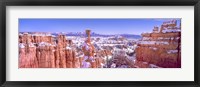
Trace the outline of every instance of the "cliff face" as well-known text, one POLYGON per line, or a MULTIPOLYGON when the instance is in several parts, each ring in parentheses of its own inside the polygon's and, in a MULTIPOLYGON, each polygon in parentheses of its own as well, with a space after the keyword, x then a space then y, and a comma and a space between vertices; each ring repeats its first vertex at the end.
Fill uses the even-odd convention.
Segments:
POLYGON ((140 66, 141 67, 148 67, 144 65, 146 64, 140 65, 141 60, 142 62, 146 62, 150 64, 154 64, 161 67, 170 68, 177 68, 181 67, 181 26, 177 27, 176 22, 176 20, 171 20, 173 21, 165 22, 162 24, 160 30, 158 27, 154 27, 153 32, 149 33, 143 33, 142 35, 142 39, 138 42, 138 46, 136 49, 136 58, 137 60, 136 65, 140 66))
MULTIPOLYGON (((82 67, 83 57, 85 56, 78 56, 77 53, 76 47, 73 47, 73 44, 71 40, 67 40, 65 35, 61 34, 56 37, 53 37, 52 35, 44 33, 33 33, 31 34, 25 33, 19 35, 19 68, 80 68, 82 67)), ((103 61, 101 57, 97 58, 96 56, 95 59, 96 61, 91 64, 93 68, 101 68, 102 61, 103 61)))
POLYGON ((57 41, 53 42, 53 37, 49 35, 35 34, 30 35, 30 34, 25 33, 19 36, 19 67, 22 68, 73 68, 80 68, 80 64, 79 60, 80 58, 75 57, 75 50, 71 49, 68 49, 70 48, 65 45, 69 44, 66 42, 66 38, 64 35, 60 35, 57 37, 57 41))

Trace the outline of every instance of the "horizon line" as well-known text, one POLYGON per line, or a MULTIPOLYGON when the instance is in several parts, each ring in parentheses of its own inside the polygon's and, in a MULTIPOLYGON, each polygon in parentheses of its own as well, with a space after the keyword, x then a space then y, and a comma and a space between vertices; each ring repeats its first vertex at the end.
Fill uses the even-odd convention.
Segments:
MULTIPOLYGON (((19 33, 52 33, 50 34, 54 33, 58 33, 58 34, 62 33, 66 34, 73 33, 81 33, 85 34, 85 32, 33 32, 27 31, 29 32, 23 31, 22 32, 20 31, 19 33)), ((103 35, 120 35, 124 34, 135 35, 140 35, 140 37, 142 33, 140 34, 132 34, 128 33, 114 34, 105 34, 93 32, 90 33, 92 34, 93 33, 103 35)))

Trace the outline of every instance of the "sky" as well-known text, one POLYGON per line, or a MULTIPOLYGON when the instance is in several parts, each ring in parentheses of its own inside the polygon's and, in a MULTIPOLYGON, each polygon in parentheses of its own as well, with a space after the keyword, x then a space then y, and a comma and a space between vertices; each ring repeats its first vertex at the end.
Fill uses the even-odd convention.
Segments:
MULTIPOLYGON (((49 18, 39 18, 41 19, 33 18, 23 18, 19 19, 19 32, 85 32, 86 29, 90 29, 93 32, 100 34, 134 34, 139 35, 144 32, 151 32, 154 26, 160 26, 165 21, 173 20, 170 18, 166 18, 160 19, 160 18, 150 19, 144 18, 146 19, 137 19, 129 18, 125 19, 121 18, 106 19, 98 18, 100 19, 95 18, 89 19, 90 18, 79 19, 81 18, 75 19, 71 19, 73 18, 68 19, 64 18, 63 19, 49 18)), ((181 20, 180 18, 176 18, 178 26, 180 24, 181 20)))

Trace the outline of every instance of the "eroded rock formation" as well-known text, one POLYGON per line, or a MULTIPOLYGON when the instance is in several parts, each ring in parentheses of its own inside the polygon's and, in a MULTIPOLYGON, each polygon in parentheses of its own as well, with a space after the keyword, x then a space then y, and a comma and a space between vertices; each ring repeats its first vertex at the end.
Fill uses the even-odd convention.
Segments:
MULTIPOLYGON (((101 57, 94 57, 94 46, 93 48, 88 50, 90 52, 84 52, 89 54, 82 55, 78 55, 78 53, 75 46, 74 48, 72 40, 68 40, 65 34, 60 34, 56 36, 54 36, 48 33, 40 33, 36 32, 38 33, 27 33, 19 34, 19 68, 83 68, 84 66, 84 57, 88 55, 91 59, 92 57, 92 61, 90 61, 90 66, 86 68, 102 68, 101 66, 103 61, 101 57)), ((84 49, 87 50, 88 48, 84 49)))
POLYGON ((139 41, 138 46, 136 49, 136 56, 137 60, 136 65, 139 65, 139 67, 146 67, 144 63, 144 66, 140 65, 140 63, 141 61, 146 62, 149 64, 154 64, 161 67, 170 68, 176 68, 181 67, 181 26, 177 27, 177 21, 175 20, 171 20, 173 21, 164 22, 159 29, 159 27, 154 27, 153 32, 151 33, 143 33, 142 35, 142 39, 143 40, 139 41))

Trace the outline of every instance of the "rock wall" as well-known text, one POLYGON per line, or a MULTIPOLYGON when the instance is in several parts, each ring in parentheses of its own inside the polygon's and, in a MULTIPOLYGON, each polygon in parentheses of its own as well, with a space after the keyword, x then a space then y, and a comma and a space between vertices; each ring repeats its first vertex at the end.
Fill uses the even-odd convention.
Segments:
MULTIPOLYGON (((140 61, 149 63, 150 64, 154 64, 160 67, 169 68, 180 68, 181 66, 181 30, 180 26, 178 27, 174 26, 176 25, 175 22, 167 22, 167 23, 164 23, 161 25, 160 32, 159 29, 156 27, 155 26, 152 33, 143 33, 142 35, 142 39, 138 42, 138 46, 136 49, 136 57, 138 65, 140 61)), ((144 67, 146 68, 145 64, 144 67)))
MULTIPOLYGON (((77 56, 77 51, 74 46, 73 48, 72 46, 73 44, 71 40, 67 40, 66 36, 62 34, 58 35, 57 37, 53 37, 51 34, 41 33, 22 33, 24 34, 19 34, 19 68, 82 68, 83 64, 83 56, 77 56)), ((91 67, 96 68, 101 68, 102 62, 103 64, 103 59, 100 57, 95 57, 95 62, 93 62, 91 67)))
POLYGON ((67 47, 67 43, 65 35, 58 35, 57 39, 58 40, 54 42, 52 36, 43 34, 36 34, 38 35, 25 33, 19 35, 19 68, 80 68, 81 65, 79 61, 81 58, 77 58, 74 49, 69 49, 69 47, 67 47))

